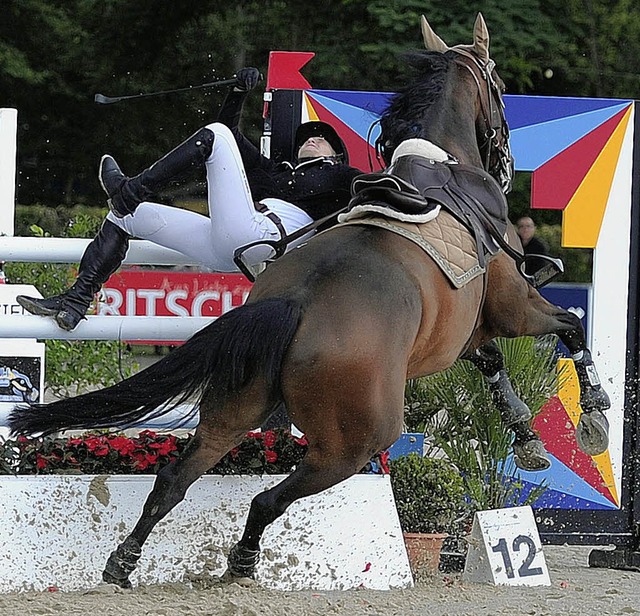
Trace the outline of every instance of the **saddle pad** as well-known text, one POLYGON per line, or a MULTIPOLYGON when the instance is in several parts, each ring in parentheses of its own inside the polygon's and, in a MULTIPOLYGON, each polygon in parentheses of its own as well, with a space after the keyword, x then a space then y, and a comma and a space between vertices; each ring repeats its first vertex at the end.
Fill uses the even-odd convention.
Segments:
POLYGON ((455 288, 460 288, 487 270, 479 264, 477 253, 476 242, 468 230, 453 216, 445 210, 441 210, 438 216, 429 222, 421 224, 408 223, 377 217, 355 219, 341 224, 346 225, 368 225, 383 228, 400 235, 412 241, 429 254, 438 265, 455 288))

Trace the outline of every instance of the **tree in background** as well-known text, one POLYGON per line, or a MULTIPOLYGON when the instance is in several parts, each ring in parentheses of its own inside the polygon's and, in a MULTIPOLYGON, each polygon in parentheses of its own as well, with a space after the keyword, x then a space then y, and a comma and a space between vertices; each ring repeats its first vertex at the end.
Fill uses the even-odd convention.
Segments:
MULTIPOLYGON (((17 107, 19 114, 19 202, 51 205, 82 203, 104 205, 104 198, 96 180, 97 164, 102 153, 110 152, 133 174, 215 116, 225 92, 201 90, 107 106, 94 104, 95 92, 116 95, 164 90, 231 77, 238 68, 251 63, 266 72, 270 50, 315 51, 317 56, 303 72, 317 88, 395 91, 403 72, 398 55, 422 46, 418 19, 424 12, 447 43, 467 42, 476 11, 481 9, 492 29, 492 51, 510 93, 635 97, 639 83, 634 63, 640 52, 640 8, 630 0, 569 0, 559 5, 551 0, 487 0, 476 7, 463 0, 326 0, 310 9, 307 0, 239 0, 233 4, 204 0, 195 3, 159 2, 152 0, 5 0, 0 28, 0 107, 17 107)), ((253 93, 246 107, 245 130, 253 138, 262 131, 260 93, 253 93)))

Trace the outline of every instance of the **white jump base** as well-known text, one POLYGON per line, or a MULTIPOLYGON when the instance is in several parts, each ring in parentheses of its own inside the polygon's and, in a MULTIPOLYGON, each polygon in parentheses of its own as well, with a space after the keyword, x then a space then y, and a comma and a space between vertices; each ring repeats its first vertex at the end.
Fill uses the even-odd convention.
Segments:
MULTIPOLYGON (((64 476, 0 477, 0 544, 6 547, 0 554, 0 593, 31 590, 42 591, 53 586, 63 591, 90 589, 101 583, 101 575, 109 554, 131 532, 153 483, 153 476, 64 476)), ((257 582, 264 587, 288 591, 309 589, 338 590, 362 587, 383 590, 414 585, 388 475, 358 475, 320 494, 297 501, 264 532, 261 558, 256 570, 257 582)), ((156 526, 146 543, 137 569, 130 575, 133 585, 199 581, 225 573, 227 552, 240 537, 252 497, 282 480, 284 475, 270 476, 203 476, 189 489, 186 499, 156 526)))
MULTIPOLYGON (((0 240, 0 261, 11 262, 77 263, 81 260, 83 254, 91 239, 72 238, 6 237, 2 236, 0 240)), ((124 264, 141 264, 173 266, 178 265, 195 265, 194 260, 176 251, 161 247, 151 242, 144 240, 131 240, 124 264)))
POLYGON ((69 332, 62 330, 52 318, 29 315, 4 316, 0 321, 0 338, 34 338, 40 340, 52 339, 69 340, 120 340, 133 342, 150 340, 159 341, 178 341, 185 340, 214 321, 216 317, 159 317, 137 316, 89 316, 78 324, 76 328, 69 332))

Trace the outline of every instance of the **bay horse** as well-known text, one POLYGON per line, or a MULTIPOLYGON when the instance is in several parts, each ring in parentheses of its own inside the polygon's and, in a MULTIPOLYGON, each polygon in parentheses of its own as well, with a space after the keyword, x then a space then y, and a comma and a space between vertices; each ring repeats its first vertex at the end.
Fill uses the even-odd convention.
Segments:
MULTIPOLYGON (((144 544, 156 524, 183 499, 188 487, 240 442, 247 431, 263 424, 283 402, 293 423, 304 432, 310 445, 303 461, 281 483, 253 498, 242 536, 228 553, 228 576, 254 576, 264 530, 295 501, 327 489, 359 472, 373 455, 394 443, 402 433, 405 380, 439 372, 461 357, 470 358, 495 386, 496 400, 508 408, 513 402, 500 353, 492 340, 499 336, 557 334, 573 354, 581 389, 581 442, 593 456, 608 445, 603 411, 609 402, 598 380, 578 317, 548 303, 519 274, 513 260, 501 251, 489 261, 487 272, 454 289, 433 258, 405 237, 383 228, 364 224, 346 224, 333 227, 275 261, 257 278, 246 303, 216 320, 156 364, 111 387, 48 404, 15 407, 8 420, 14 435, 50 434, 59 430, 119 427, 162 414, 187 401, 195 402, 201 418, 189 448, 159 473, 134 529, 108 558, 102 579, 127 588, 144 544)), ((409 60, 420 77, 396 96, 383 120, 383 135, 390 152, 404 140, 418 137, 434 144, 499 187, 489 174, 504 154, 506 127, 494 130, 496 104, 502 105, 502 85, 489 56, 489 35, 481 14, 475 21, 473 44, 448 48, 422 19, 427 51, 417 53, 409 60)), ((522 409, 516 408, 512 416, 522 419, 522 409)))

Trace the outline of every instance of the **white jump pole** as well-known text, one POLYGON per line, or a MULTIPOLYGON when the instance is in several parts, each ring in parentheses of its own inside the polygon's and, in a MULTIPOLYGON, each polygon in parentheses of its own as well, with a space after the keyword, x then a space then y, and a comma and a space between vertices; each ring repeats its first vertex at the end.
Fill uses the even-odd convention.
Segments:
MULTIPOLYGON (((78 263, 87 246, 93 240, 77 238, 0 237, 0 261, 13 262, 78 263)), ((176 251, 158 246, 149 241, 141 240, 132 240, 123 264, 176 265, 196 265, 195 261, 176 251)))
POLYGON ((14 232, 15 210, 16 162, 17 109, 1 108, 0 113, 0 235, 7 235, 12 236, 14 232))
POLYGON ((162 317, 140 316, 89 316, 84 320, 71 332, 63 331, 51 318, 29 315, 4 316, 0 321, 0 338, 23 338, 73 340, 109 340, 138 341, 148 340, 161 341, 174 341, 185 340, 201 329, 214 321, 215 317, 162 317))

